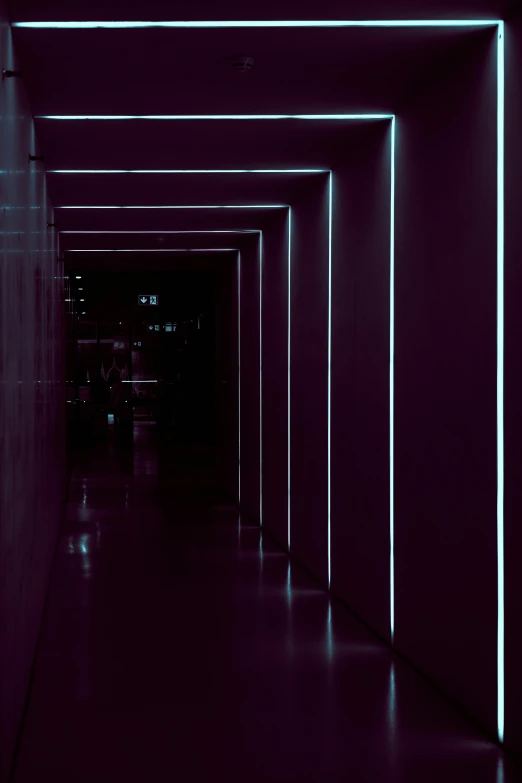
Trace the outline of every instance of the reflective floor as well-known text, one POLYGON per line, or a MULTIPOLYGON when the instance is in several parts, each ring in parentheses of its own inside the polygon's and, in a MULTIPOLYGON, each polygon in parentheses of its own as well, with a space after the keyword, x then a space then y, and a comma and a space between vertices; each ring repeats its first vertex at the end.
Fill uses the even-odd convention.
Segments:
POLYGON ((521 778, 493 745, 484 739, 413 671, 373 637, 340 605, 334 603, 255 526, 239 522, 237 512, 223 504, 213 484, 212 460, 204 452, 157 443, 154 427, 136 424, 133 447, 117 448, 114 442, 84 449, 77 457, 71 481, 67 515, 56 558, 31 695, 14 780, 18 783, 193 782, 217 780, 263 783, 268 781, 442 783, 510 783, 521 778))

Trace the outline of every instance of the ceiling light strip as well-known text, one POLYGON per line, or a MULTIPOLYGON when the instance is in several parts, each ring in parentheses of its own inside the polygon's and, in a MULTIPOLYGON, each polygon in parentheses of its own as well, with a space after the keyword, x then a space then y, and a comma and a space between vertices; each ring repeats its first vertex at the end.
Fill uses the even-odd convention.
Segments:
POLYGON ((60 234, 87 235, 98 235, 111 234, 120 235, 124 234, 137 235, 148 235, 191 234, 230 234, 259 233, 258 229, 232 229, 230 230, 168 230, 164 231, 156 230, 102 230, 67 230, 59 231, 60 234))
POLYGON ((123 249, 119 248, 117 249, 68 249, 63 252, 68 253, 198 253, 221 252, 236 252, 238 248, 196 248, 192 249, 188 248, 180 249, 179 248, 173 249, 160 248, 146 249, 123 249))
POLYGON ((50 169, 45 172, 49 174, 75 174, 79 175, 98 174, 300 174, 327 173, 329 169, 314 168, 310 169, 50 169))
POLYGON ((54 207, 56 209, 126 209, 133 210, 152 209, 156 210, 161 209, 167 209, 188 210, 199 209, 203 210, 208 209, 276 209, 287 208, 288 205, 283 204, 267 205, 245 205, 240 205, 127 205, 62 205, 54 207))
POLYGON ((500 21, 496 19, 437 19, 433 20, 423 19, 416 20, 406 19, 386 20, 255 20, 171 21, 55 21, 31 22, 15 22, 11 25, 18 28, 51 29, 148 29, 156 28, 191 29, 201 29, 212 28, 216 29, 239 28, 414 28, 433 27, 437 28, 494 26, 500 21))
POLYGON ((198 115, 89 115, 85 114, 75 115, 35 115, 36 120, 96 121, 101 120, 117 121, 126 120, 202 121, 217 120, 231 121, 274 120, 314 120, 351 121, 390 120, 393 115, 389 113, 368 113, 366 114, 278 114, 198 115))

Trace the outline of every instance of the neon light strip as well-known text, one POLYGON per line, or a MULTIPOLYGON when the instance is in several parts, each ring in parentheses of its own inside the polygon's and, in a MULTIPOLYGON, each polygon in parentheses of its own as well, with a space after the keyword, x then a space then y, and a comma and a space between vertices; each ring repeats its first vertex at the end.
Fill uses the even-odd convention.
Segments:
POLYGON ((155 120, 175 121, 226 120, 230 121, 267 120, 337 120, 346 121, 359 120, 363 121, 370 120, 389 120, 392 115, 388 113, 380 114, 317 114, 287 115, 283 114, 235 115, 35 115, 36 120, 96 121, 101 120, 117 121, 126 120, 155 120))
POLYGON ((458 19, 420 20, 395 20, 282 20, 272 21, 266 20, 254 21, 248 20, 240 21, 236 20, 226 21, 219 20, 209 21, 78 21, 60 22, 56 21, 32 22, 18 22, 12 23, 12 27, 47 29, 126 29, 159 28, 195 29, 200 28, 350 28, 384 28, 455 27, 493 26, 499 22, 495 19, 463 20, 458 19))
POLYGON ((238 506, 241 502, 241 373, 240 369, 241 365, 241 252, 238 250, 237 276, 238 280, 238 361, 238 506))
POLYGON ((291 233, 292 211, 289 206, 288 215, 288 307, 287 317, 288 321, 287 334, 287 540, 288 550, 290 553, 291 541, 291 417, 290 413, 291 409, 291 403, 290 399, 291 391, 291 233))
POLYGON ((46 170, 46 173, 55 174, 75 174, 79 175, 98 174, 202 174, 302 174, 325 173, 328 169, 127 169, 64 169, 52 170, 46 170))
POLYGON ((181 210, 204 209, 274 209, 285 208, 289 205, 282 204, 268 205, 243 205, 152 205, 140 206, 92 205, 78 206, 74 205, 56 206, 55 209, 145 209, 177 209, 181 210))
POLYGON ((63 251, 66 253, 85 253, 87 254, 94 253, 162 253, 166 254, 181 253, 185 254, 192 253, 206 253, 229 252, 236 252, 238 248, 200 248, 190 249, 192 248, 181 249, 177 248, 173 249, 159 249, 155 248, 151 249, 143 249, 67 249, 63 251))
POLYGON ((394 299, 395 269, 395 117, 391 121, 390 136, 390 241, 390 311, 389 316, 390 320, 389 331, 390 336, 389 375, 389 500, 390 569, 390 640, 393 645, 394 638, 395 614, 394 580, 394 339, 395 308, 394 299))
POLYGON ((499 741, 503 742, 505 713, 504 694, 504 648, 505 640, 504 617, 504 164, 504 138, 505 108, 504 85, 505 78, 504 45, 504 23, 500 22, 498 26, 497 51, 497 225, 497 602, 498 606, 497 635, 497 728, 499 741))
POLYGON ((259 240, 259 504, 260 526, 263 524, 263 431, 262 414, 263 408, 262 391, 263 387, 262 382, 262 291, 263 276, 262 274, 263 268, 263 235, 260 231, 259 240))
POLYGON ((332 332, 332 223, 333 201, 333 176, 331 171, 329 177, 329 204, 328 255, 328 354, 327 377, 327 402, 328 412, 327 435, 327 447, 328 451, 327 464, 327 513, 328 535, 327 549, 328 563, 328 587, 330 590, 331 582, 331 380, 332 332))
MULTIPOLYGON (((168 230, 164 231, 156 230, 85 230, 60 230, 58 234, 89 235, 101 235, 110 234, 123 235, 127 234, 134 235, 157 235, 180 234, 243 234, 258 233, 258 229, 234 229, 229 230, 168 230)), ((17 234, 20 232, 11 232, 17 234)))

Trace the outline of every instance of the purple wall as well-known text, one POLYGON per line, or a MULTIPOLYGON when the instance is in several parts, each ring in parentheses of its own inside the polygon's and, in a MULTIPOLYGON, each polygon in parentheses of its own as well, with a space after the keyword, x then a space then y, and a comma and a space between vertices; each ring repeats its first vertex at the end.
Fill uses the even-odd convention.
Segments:
POLYGON ((260 245, 258 240, 247 245, 241 253, 240 272, 240 391, 240 499, 241 511, 253 520, 260 522, 260 287, 260 245))
POLYGON ((263 334, 262 348, 263 442, 263 527, 271 533, 282 547, 287 547, 288 491, 288 337, 288 234, 289 218, 288 211, 278 211, 278 215, 263 232, 262 310, 263 314, 262 330, 263 334))
POLYGON ((496 730, 496 640, 497 607, 496 566, 496 29, 478 35, 465 60, 454 64, 397 116, 397 146, 395 320, 395 622, 396 647, 405 654, 495 736, 496 730))
POLYGON ((328 175, 322 175, 317 184, 308 187, 292 206, 291 311, 291 489, 291 551, 325 586, 328 578, 327 541, 328 519, 328 434, 328 247, 329 221, 328 175))
MULTIPOLYGON (((52 212, 48 201, 42 164, 28 162, 28 152, 38 151, 23 82, 18 79, 6 79, 0 83, 0 115, 3 136, 0 151, 1 224, 0 283, 0 781, 6 780, 26 697, 54 548, 62 511, 65 475, 64 452, 64 338, 63 269, 57 258, 52 229, 47 229, 47 221, 52 222, 52 212)), ((1 10, 1 47, 4 67, 15 68, 10 30, 2 3, 1 10)))
POLYGON ((506 170, 505 205, 506 209, 505 252, 505 639, 505 743, 522 755, 522 721, 520 716, 522 700, 522 523, 522 262, 522 231, 521 208, 522 158, 521 146, 522 124, 522 15, 520 14, 506 26, 506 170))
POLYGON ((347 602, 352 609, 383 637, 389 638, 390 615, 389 562, 389 346, 390 244, 390 122, 380 122, 363 147, 357 149, 347 165, 334 169, 333 181, 332 299, 331 542, 332 591, 347 602))

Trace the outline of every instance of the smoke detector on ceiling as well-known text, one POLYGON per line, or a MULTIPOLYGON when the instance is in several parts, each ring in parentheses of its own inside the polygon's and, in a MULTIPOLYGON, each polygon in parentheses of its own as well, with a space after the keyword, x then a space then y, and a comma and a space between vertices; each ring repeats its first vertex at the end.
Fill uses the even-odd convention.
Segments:
POLYGON ((233 70, 240 72, 249 72, 252 68, 254 64, 254 58, 250 56, 244 55, 234 55, 230 61, 233 70))

